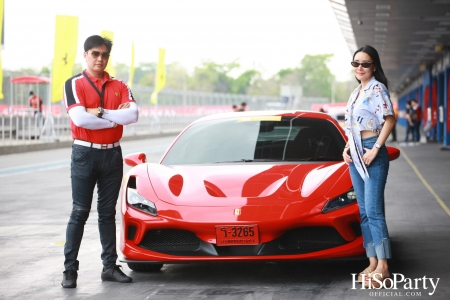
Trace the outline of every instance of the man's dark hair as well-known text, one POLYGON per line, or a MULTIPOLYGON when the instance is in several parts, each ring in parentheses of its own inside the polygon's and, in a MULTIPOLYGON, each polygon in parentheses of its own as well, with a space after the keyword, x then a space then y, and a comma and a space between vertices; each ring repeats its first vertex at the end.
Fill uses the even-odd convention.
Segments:
POLYGON ((102 37, 98 35, 94 35, 89 37, 85 40, 84 47, 85 52, 95 47, 102 46, 100 45, 105 45, 107 48, 109 53, 110 52, 111 52, 112 45, 112 41, 109 39, 105 37, 102 37))

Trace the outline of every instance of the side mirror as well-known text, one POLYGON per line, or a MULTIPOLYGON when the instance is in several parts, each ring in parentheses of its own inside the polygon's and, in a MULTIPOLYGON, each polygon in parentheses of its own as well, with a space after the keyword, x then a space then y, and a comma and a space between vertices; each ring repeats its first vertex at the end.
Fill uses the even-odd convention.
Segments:
POLYGON ((131 153, 133 154, 126 155, 124 158, 125 163, 129 166, 133 167, 139 164, 146 163, 146 155, 143 153, 131 153))
POLYGON ((394 147, 386 146, 386 147, 388 151, 389 160, 391 161, 397 159, 400 155, 400 150, 394 147))

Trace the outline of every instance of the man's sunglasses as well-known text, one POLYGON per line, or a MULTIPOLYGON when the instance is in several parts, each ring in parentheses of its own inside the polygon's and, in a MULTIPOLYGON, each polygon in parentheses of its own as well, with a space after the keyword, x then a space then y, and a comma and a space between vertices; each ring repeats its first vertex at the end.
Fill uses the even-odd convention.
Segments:
POLYGON ((361 64, 363 68, 369 68, 373 62, 365 62, 361 63, 354 61, 353 62, 352 60, 351 65, 356 68, 360 66, 361 64))
POLYGON ((97 59, 101 54, 102 59, 108 59, 110 57, 110 53, 108 52, 102 52, 102 53, 98 51, 91 51, 91 56, 95 59, 97 59))

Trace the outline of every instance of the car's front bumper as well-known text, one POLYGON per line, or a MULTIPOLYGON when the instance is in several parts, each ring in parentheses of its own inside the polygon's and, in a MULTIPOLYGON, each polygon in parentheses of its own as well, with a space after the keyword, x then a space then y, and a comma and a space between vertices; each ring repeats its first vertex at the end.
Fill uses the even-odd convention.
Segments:
MULTIPOLYGON (((359 256, 363 255, 365 251, 362 245, 362 239, 359 224, 359 210, 356 204, 345 207, 325 214, 315 208, 313 202, 290 206, 275 216, 268 214, 257 221, 251 218, 240 220, 234 216, 227 219, 221 212, 232 210, 226 207, 183 207, 182 213, 176 210, 160 210, 161 216, 153 217, 126 206, 124 210, 120 248, 124 256, 124 261, 151 262, 178 262, 220 260, 281 260, 304 259, 323 259, 359 256), (215 225, 247 225, 253 224, 258 225, 260 239, 258 245, 217 246, 216 241, 215 225), (301 212, 297 211, 301 205, 301 212)), ((262 208, 254 207, 255 211, 262 208)))

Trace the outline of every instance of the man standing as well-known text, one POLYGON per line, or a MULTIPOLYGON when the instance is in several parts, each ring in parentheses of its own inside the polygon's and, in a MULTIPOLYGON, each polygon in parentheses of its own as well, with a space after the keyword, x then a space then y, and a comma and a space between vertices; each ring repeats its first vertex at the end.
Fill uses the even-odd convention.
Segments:
POLYGON ((122 153, 119 141, 123 133, 123 126, 138 121, 138 109, 130 89, 124 82, 111 77, 104 71, 107 65, 112 45, 109 39, 95 35, 87 38, 84 44, 84 58, 87 64, 87 69, 66 81, 64 87, 64 101, 71 120, 71 127, 73 140, 71 161, 72 209, 66 232, 66 243, 64 249, 65 259, 62 286, 66 288, 76 288, 79 264, 77 258, 84 230, 84 226, 89 215, 95 185, 97 185, 98 202, 97 200, 98 224, 102 249, 101 257, 103 264, 101 275, 102 280, 126 283, 133 279, 125 275, 117 264, 115 210, 123 175, 123 164, 122 153))
POLYGON ((412 108, 415 114, 415 116, 413 118, 413 138, 414 142, 419 143, 420 141, 420 127, 422 119, 422 110, 416 99, 412 99, 411 102, 412 108))
POLYGON ((31 106, 34 111, 34 115, 36 115, 38 113, 42 113, 42 105, 43 101, 42 98, 37 95, 35 95, 33 91, 30 91, 29 96, 29 102, 30 108, 31 106))

